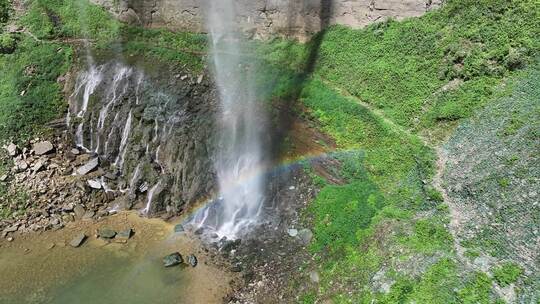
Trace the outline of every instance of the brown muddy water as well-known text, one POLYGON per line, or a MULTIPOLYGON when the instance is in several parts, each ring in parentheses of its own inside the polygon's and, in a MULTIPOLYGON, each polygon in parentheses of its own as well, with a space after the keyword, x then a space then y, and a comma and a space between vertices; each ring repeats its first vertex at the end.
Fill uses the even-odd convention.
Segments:
POLYGON ((156 219, 143 219, 133 213, 121 213, 97 223, 85 222, 72 223, 62 230, 17 236, 13 242, 0 241, 0 304, 48 303, 61 304, 105 304, 128 303, 132 304, 161 303, 221 303, 230 290, 230 283, 234 278, 232 274, 211 263, 209 258, 200 248, 198 242, 181 234, 174 234, 172 225, 156 219), (131 227, 136 234, 125 244, 105 242, 95 237, 96 230, 101 227, 108 227, 118 231, 131 227), (200 263, 194 268, 184 265, 165 269, 162 264, 163 256, 178 251, 184 256, 195 253, 200 263), (83 231, 89 237, 80 248, 72 248, 69 244, 73 237, 83 231))

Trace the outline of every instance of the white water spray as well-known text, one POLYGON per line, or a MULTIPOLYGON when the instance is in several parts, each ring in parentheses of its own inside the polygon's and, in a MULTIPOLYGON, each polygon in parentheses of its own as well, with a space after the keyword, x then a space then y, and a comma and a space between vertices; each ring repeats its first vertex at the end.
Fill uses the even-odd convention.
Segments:
POLYGON ((240 32, 237 27, 236 19, 235 0, 208 1, 207 24, 211 39, 212 63, 214 70, 214 77, 219 91, 220 105, 217 127, 220 137, 215 166, 217 173, 221 200, 201 211, 195 217, 193 222, 196 226, 212 229, 221 237, 232 239, 240 237, 259 222, 261 209, 264 198, 264 181, 262 176, 265 166, 265 159, 262 152, 261 139, 264 135, 265 115, 257 106, 252 71, 249 62, 251 56, 242 55, 240 32))

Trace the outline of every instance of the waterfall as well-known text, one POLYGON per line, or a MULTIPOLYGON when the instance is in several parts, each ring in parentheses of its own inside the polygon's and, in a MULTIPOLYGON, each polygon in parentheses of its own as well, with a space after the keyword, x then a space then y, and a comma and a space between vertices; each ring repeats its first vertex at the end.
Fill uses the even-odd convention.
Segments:
POLYGON ((210 37, 212 55, 210 64, 213 68, 214 77, 219 93, 220 105, 217 120, 219 139, 215 164, 221 199, 196 214, 192 222, 195 226, 208 228, 221 237, 232 239, 240 237, 259 221, 264 198, 264 181, 262 176, 265 166, 265 158, 263 154, 261 140, 264 136, 265 117, 264 112, 257 104, 257 94, 255 90, 253 64, 249 62, 253 57, 243 53, 241 36, 236 21, 235 0, 208 1, 207 25, 210 37))

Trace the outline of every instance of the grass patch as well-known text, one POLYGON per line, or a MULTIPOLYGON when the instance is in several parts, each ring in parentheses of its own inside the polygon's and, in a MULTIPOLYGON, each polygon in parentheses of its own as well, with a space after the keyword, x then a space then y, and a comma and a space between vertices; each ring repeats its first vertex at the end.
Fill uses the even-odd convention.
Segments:
POLYGON ((16 50, 11 54, 0 55, 0 66, 2 66, 2 74, 0 78, 0 140, 12 139, 16 141, 23 141, 43 130, 43 126, 48 122, 62 115, 67 106, 63 99, 62 85, 56 80, 67 71, 70 65, 72 56, 72 49, 66 45, 51 43, 40 43, 27 36, 21 36, 16 50))
POLYGON ((499 285, 504 287, 517 281, 523 272, 522 268, 518 265, 514 263, 506 263, 501 266, 493 271, 493 275, 495 280, 499 285))

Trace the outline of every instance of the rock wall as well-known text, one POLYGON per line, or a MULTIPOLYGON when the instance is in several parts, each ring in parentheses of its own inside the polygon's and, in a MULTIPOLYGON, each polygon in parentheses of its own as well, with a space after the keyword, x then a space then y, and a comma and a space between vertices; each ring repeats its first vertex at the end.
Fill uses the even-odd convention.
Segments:
MULTIPOLYGON (((239 21, 246 32, 257 38, 265 38, 277 35, 298 38, 303 40, 327 25, 334 24, 341 24, 356 28, 363 27, 371 23, 388 18, 403 19, 409 17, 419 16, 432 9, 439 7, 444 0, 236 0, 239 21)), ((204 12, 205 2, 211 0, 91 0, 95 3, 106 7, 123 21, 154 27, 165 27, 175 30, 184 30, 198 32, 204 32, 204 12)))
POLYGON ((143 61, 127 62, 113 58, 103 63, 93 64, 79 71, 72 84, 68 122, 74 143, 87 155, 98 157, 103 173, 98 181, 103 189, 123 198, 111 206, 115 209, 136 208, 149 215, 165 211, 176 214, 211 193, 214 186, 214 172, 212 168, 213 122, 216 96, 212 85, 204 75, 195 75, 156 64, 150 66, 143 61))

